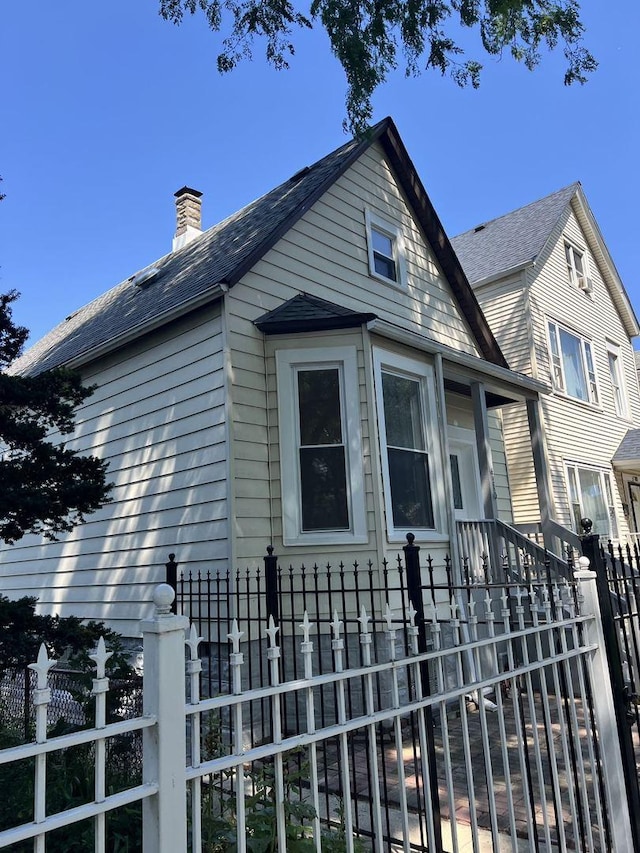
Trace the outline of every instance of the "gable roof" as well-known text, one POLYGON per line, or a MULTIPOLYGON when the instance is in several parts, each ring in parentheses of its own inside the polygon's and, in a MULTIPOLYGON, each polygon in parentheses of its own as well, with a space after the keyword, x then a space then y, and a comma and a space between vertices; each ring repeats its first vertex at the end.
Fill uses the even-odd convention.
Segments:
POLYGON ((19 373, 36 373, 61 365, 77 366, 128 342, 182 314, 222 297, 223 292, 238 282, 279 239, 374 142, 380 143, 413 210, 414 215, 452 288, 454 296, 475 338, 480 351, 487 360, 506 367, 506 362, 477 302, 476 298, 391 119, 387 117, 360 139, 353 139, 208 230, 184 247, 163 257, 74 313, 28 350, 12 367, 19 373), (145 272, 153 272, 143 282, 145 272))
POLYGON ((476 288, 495 279, 504 277, 536 262, 548 245, 557 224, 570 205, 577 218, 629 336, 633 337, 640 334, 640 328, 631 303, 579 182, 576 182, 545 197, 478 226, 452 238, 451 242, 472 285, 476 288))
POLYGON ((574 183, 544 198, 477 226, 455 237, 451 241, 470 282, 476 284, 505 275, 535 261, 546 245, 550 235, 576 191, 578 184, 574 183))

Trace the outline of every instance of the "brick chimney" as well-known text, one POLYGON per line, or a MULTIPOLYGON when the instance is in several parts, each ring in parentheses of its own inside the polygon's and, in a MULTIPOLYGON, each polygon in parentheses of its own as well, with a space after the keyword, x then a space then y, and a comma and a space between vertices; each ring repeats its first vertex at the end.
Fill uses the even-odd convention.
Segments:
POLYGON ((185 186, 175 193, 176 203, 176 215, 177 225, 172 247, 174 252, 186 245, 202 233, 201 214, 201 201, 202 193, 185 186))

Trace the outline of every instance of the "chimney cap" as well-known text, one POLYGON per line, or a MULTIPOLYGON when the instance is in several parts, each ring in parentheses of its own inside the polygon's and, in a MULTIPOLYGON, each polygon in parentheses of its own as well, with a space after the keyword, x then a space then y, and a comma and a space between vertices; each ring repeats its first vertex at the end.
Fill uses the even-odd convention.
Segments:
POLYGON ((189 194, 198 198, 202 197, 203 193, 199 191, 189 187, 185 185, 180 189, 174 193, 174 197, 179 198, 184 195, 189 194))

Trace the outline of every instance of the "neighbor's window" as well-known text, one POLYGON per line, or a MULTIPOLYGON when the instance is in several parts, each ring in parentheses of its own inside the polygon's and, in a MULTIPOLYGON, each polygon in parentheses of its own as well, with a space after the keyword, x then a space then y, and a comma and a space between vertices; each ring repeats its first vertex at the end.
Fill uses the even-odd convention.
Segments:
POLYGON ((401 536, 409 531, 434 530, 438 528, 438 507, 442 506, 443 497, 440 493, 442 480, 434 420, 435 415, 433 373, 432 368, 428 365, 382 351, 375 351, 376 389, 388 534, 401 536))
POLYGON ((621 417, 627 417, 628 415, 623 380, 622 367, 619 347, 611 342, 607 342, 607 352, 609 371, 616 414, 621 417))
POLYGON ((565 253, 569 282, 574 286, 589 293, 591 289, 591 281, 587 275, 586 260, 585 254, 570 243, 565 242, 565 253))
POLYGON ((370 274, 387 282, 399 285, 404 284, 405 277, 404 270, 404 248, 401 230, 397 226, 382 219, 369 211, 366 211, 367 238, 370 274))
POLYGON ((556 389, 565 393, 569 396, 587 402, 598 404, 598 393, 592 346, 590 342, 583 338, 573 334, 555 323, 549 322, 548 326, 553 384, 556 389))
POLYGON ((300 544, 308 542, 333 543, 366 540, 362 455, 356 351, 351 347, 298 350, 281 350, 276 353, 280 439, 283 536, 286 544, 300 544))
POLYGON ((590 518, 594 523, 593 532, 612 538, 617 538, 617 525, 611 478, 611 473, 607 470, 583 466, 569 462, 566 466, 569 497, 574 528, 576 532, 582 533, 580 522, 582 518, 590 518))

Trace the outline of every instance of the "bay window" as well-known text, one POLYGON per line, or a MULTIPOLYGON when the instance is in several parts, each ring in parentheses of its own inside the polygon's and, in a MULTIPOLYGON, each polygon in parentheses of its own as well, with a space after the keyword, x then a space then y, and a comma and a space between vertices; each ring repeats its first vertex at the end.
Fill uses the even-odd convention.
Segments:
POLYGON ((408 532, 431 531, 437 532, 439 527, 439 509, 443 504, 441 467, 437 450, 437 436, 434 429, 435 405, 433 370, 429 365, 377 349, 374 353, 376 392, 388 534, 393 538, 400 538, 408 532))
POLYGON ((283 536, 285 544, 322 543, 366 541, 362 456, 356 350, 352 347, 336 347, 293 350, 281 350, 276 353, 280 439, 283 536))

